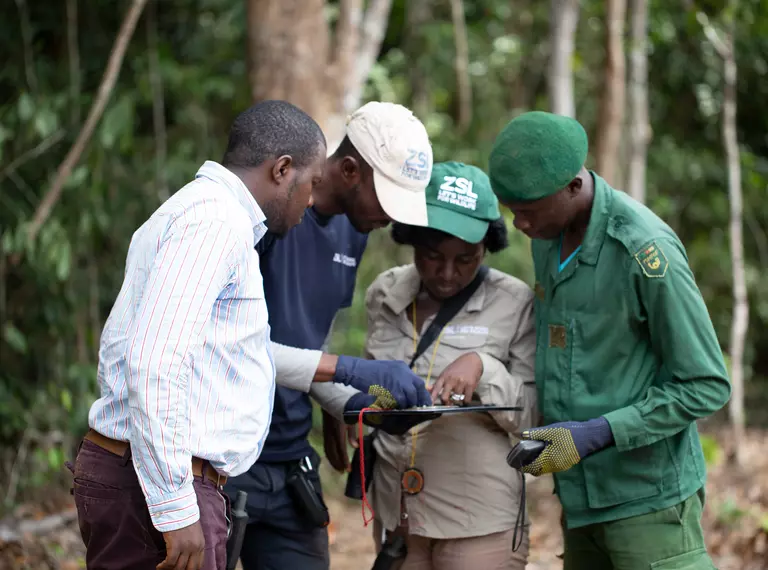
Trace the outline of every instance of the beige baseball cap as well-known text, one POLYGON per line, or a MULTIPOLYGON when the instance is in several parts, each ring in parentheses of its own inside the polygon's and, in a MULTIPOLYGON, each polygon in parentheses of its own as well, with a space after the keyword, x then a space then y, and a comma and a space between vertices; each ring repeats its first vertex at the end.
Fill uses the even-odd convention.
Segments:
POLYGON ((410 225, 427 226, 428 221, 425 190, 430 180, 433 162, 432 148, 424 125, 410 110, 400 105, 386 102, 368 102, 347 118, 346 135, 362 157, 373 168, 375 190, 379 201, 385 213, 395 221, 410 225))

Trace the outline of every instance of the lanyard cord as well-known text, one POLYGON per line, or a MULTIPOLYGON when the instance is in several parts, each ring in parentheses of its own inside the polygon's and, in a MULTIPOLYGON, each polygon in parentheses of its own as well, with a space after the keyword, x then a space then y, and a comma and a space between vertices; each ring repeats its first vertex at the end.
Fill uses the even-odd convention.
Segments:
MULTIPOLYGON (((445 328, 445 326, 441 331, 436 341, 430 362, 425 383, 429 389, 434 364, 437 351, 441 341, 445 328)), ((412 305, 413 349, 415 355, 416 351, 420 334, 419 335, 417 324, 417 304, 415 298, 412 305)), ((418 426, 414 426, 411 431, 412 437, 412 445, 409 468, 414 468, 415 464, 416 450, 416 443, 418 436, 418 426)))
POLYGON ((525 475, 522 471, 518 471, 521 477, 521 498, 513 534, 512 543, 512 548, 513 552, 517 552, 523 541, 523 532, 522 528, 525 524, 526 502, 526 484, 525 475))
MULTIPOLYGON (((360 410, 358 417, 358 442, 360 454, 360 464, 362 495, 362 515, 365 528, 374 519, 375 513, 367 498, 365 468, 363 417, 366 411, 377 409, 374 403, 374 407, 370 407, 360 410), (370 514, 370 518, 367 517, 366 509, 370 514)), ((428 386, 430 381, 437 351, 440 344, 443 333, 445 329, 443 327, 435 344, 425 384, 428 386)), ((412 302, 413 320, 413 349, 415 354, 418 344, 418 335, 416 321, 416 301, 412 302)), ((412 430, 412 447, 410 461, 410 467, 413 468, 415 462, 416 448, 415 446, 418 433, 416 426, 412 430)))
POLYGON ((373 521, 375 513, 367 498, 365 468, 365 458, 364 453, 365 443, 363 431, 363 416, 365 412, 376 408, 367 407, 360 410, 358 418, 358 443, 360 455, 360 466, 362 493, 362 513, 364 525, 366 528, 370 522, 373 521), (366 509, 370 512, 370 518, 367 518, 366 509))

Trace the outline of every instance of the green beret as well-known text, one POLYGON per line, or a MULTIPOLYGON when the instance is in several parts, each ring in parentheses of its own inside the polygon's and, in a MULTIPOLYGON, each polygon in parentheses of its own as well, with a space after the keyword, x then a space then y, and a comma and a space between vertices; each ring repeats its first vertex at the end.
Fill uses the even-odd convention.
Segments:
POLYGON ((571 118, 545 112, 535 111, 522 114, 509 122, 496 139, 489 159, 489 175, 493 191, 502 202, 517 201, 535 201, 557 193, 576 177, 586 162, 588 147, 587 134, 579 122, 571 118))

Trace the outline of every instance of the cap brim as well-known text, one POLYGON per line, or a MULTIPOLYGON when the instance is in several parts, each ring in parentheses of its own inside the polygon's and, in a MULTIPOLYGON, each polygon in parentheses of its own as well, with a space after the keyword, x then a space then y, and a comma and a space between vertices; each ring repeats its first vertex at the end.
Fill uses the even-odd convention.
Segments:
POLYGON ((408 225, 427 226, 428 222, 427 208, 425 191, 419 192, 403 189, 388 178, 380 174, 374 169, 374 185, 377 197, 384 211, 393 221, 408 225))
POLYGON ((489 226, 489 222, 461 214, 457 212, 429 204, 428 209, 428 227, 442 231, 465 241, 469 243, 476 244, 480 242, 485 238, 489 226))

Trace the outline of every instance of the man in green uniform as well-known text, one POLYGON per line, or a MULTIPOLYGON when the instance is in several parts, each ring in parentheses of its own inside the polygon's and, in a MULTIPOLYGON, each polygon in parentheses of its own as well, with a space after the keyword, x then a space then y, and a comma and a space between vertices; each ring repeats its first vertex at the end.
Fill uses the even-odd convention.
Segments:
POLYGON ((684 247, 672 229, 648 209, 585 168, 588 146, 586 132, 576 120, 547 113, 529 112, 511 121, 496 139, 490 158, 490 177, 498 199, 514 213, 516 228, 531 237, 535 276, 535 313, 537 341, 535 372, 544 427, 525 431, 524 438, 547 443, 543 452, 522 471, 535 475, 554 472, 555 488, 564 510, 565 570, 714 569, 706 550, 701 523, 704 500, 705 464, 695 421, 723 408, 730 396, 730 386, 722 355, 708 312, 690 269, 684 247))

